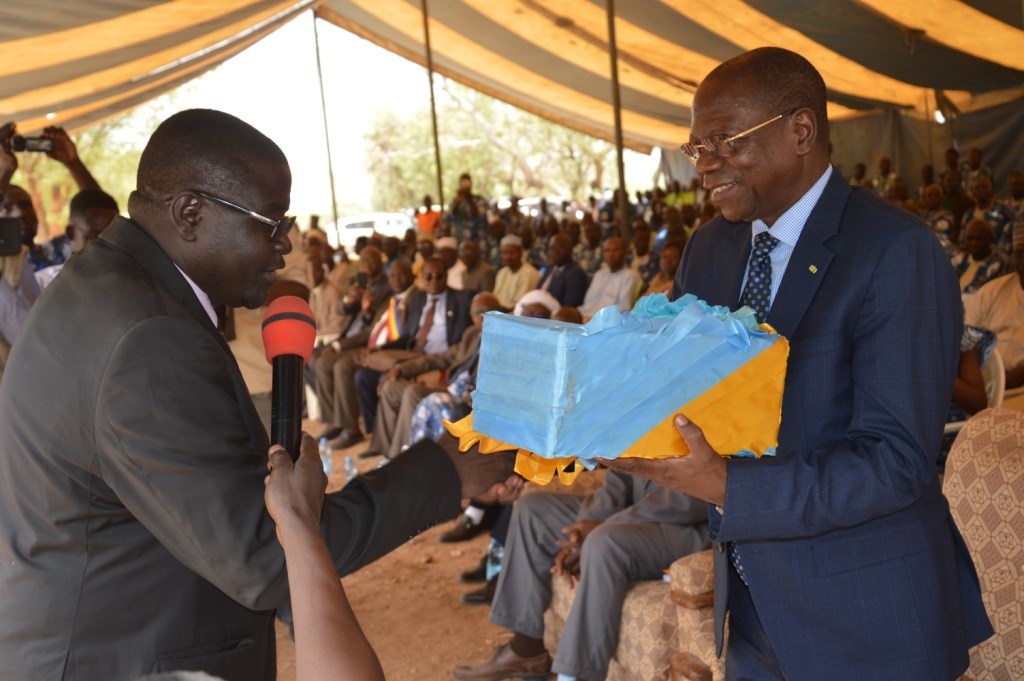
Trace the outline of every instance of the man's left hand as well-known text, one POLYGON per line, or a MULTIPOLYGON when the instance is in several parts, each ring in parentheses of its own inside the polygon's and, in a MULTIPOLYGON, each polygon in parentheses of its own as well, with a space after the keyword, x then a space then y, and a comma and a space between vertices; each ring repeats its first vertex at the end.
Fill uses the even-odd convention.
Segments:
POLYGON ((520 495, 524 481, 514 470, 516 452, 512 451, 489 454, 481 454, 475 446, 465 453, 458 450, 458 440, 445 432, 437 443, 446 452, 454 465, 461 481, 463 505, 467 506, 470 499, 484 504, 513 502, 520 495))
POLYGON ((677 414, 673 421, 678 433, 686 442, 691 452, 687 456, 653 460, 631 457, 612 459, 598 459, 602 464, 613 470, 650 479, 665 488, 681 492, 713 504, 720 505, 724 504, 727 475, 727 466, 725 461, 708 443, 701 429, 681 414, 677 414))

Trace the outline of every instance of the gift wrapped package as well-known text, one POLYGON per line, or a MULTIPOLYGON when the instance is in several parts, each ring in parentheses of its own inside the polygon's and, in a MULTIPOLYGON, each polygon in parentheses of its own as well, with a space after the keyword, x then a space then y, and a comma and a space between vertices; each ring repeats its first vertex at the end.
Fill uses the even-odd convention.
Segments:
POLYGON ((481 451, 520 450, 516 469, 530 479, 546 483, 556 471, 564 480, 579 469, 575 461, 592 468, 597 457, 639 456, 653 458, 686 455, 687 447, 672 425, 673 415, 681 412, 702 428, 714 450, 726 456, 758 456, 775 454, 789 344, 768 326, 758 325, 748 307, 733 313, 726 308, 710 306, 690 294, 673 301, 660 294, 641 298, 632 311, 624 314, 614 307, 602 309, 585 326, 488 312, 484 322, 476 390, 473 394, 473 414, 450 429, 467 446, 479 442, 481 451))

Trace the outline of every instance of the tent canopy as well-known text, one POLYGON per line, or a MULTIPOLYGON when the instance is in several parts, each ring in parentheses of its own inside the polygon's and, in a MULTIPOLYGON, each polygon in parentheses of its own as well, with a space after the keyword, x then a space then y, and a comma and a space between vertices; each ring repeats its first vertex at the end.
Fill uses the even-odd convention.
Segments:
MULTIPOLYGON (((1024 5, 1003 0, 719 0, 711 4, 692 0, 622 0, 615 6, 624 143, 631 148, 675 147, 688 136, 694 87, 717 64, 755 46, 780 45, 802 53, 821 71, 829 88, 831 119, 840 120, 898 110, 926 117, 937 108, 936 97, 964 112, 1021 98, 1024 93, 1024 5)), ((119 113, 205 72, 305 11, 314 8, 318 16, 421 64, 425 62, 420 0, 98 0, 83 2, 68 0, 17 0, 0 5, 0 120, 16 120, 25 133, 54 122, 74 130, 119 113)), ((544 117, 608 140, 614 137, 605 4, 602 0, 432 0, 428 6, 435 69, 440 73, 544 117)))

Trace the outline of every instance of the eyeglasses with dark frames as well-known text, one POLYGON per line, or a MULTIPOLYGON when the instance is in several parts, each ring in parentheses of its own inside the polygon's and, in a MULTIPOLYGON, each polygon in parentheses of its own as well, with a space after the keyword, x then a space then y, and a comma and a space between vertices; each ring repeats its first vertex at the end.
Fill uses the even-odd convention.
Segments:
POLYGON ((793 113, 799 109, 794 108, 741 132, 731 136, 723 134, 704 138, 696 143, 683 143, 680 148, 692 163, 696 163, 704 153, 709 153, 723 159, 731 157, 735 154, 735 148, 733 142, 746 137, 763 128, 793 113))
POLYGON ((209 200, 244 214, 272 228, 270 236, 271 240, 276 240, 281 237, 286 237, 296 222, 296 218, 292 216, 285 216, 279 220, 272 219, 247 208, 212 194, 202 191, 193 189, 192 192, 209 200))

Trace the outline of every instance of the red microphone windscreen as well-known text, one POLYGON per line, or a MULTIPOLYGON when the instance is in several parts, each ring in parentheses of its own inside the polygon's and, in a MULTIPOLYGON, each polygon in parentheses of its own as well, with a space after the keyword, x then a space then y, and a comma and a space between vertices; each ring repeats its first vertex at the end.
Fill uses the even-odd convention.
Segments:
POLYGON ((267 309, 262 322, 262 335, 267 361, 272 363, 273 358, 284 355, 298 355, 308 362, 312 355, 316 332, 316 322, 310 307, 303 299, 295 296, 282 296, 273 300, 267 309))

